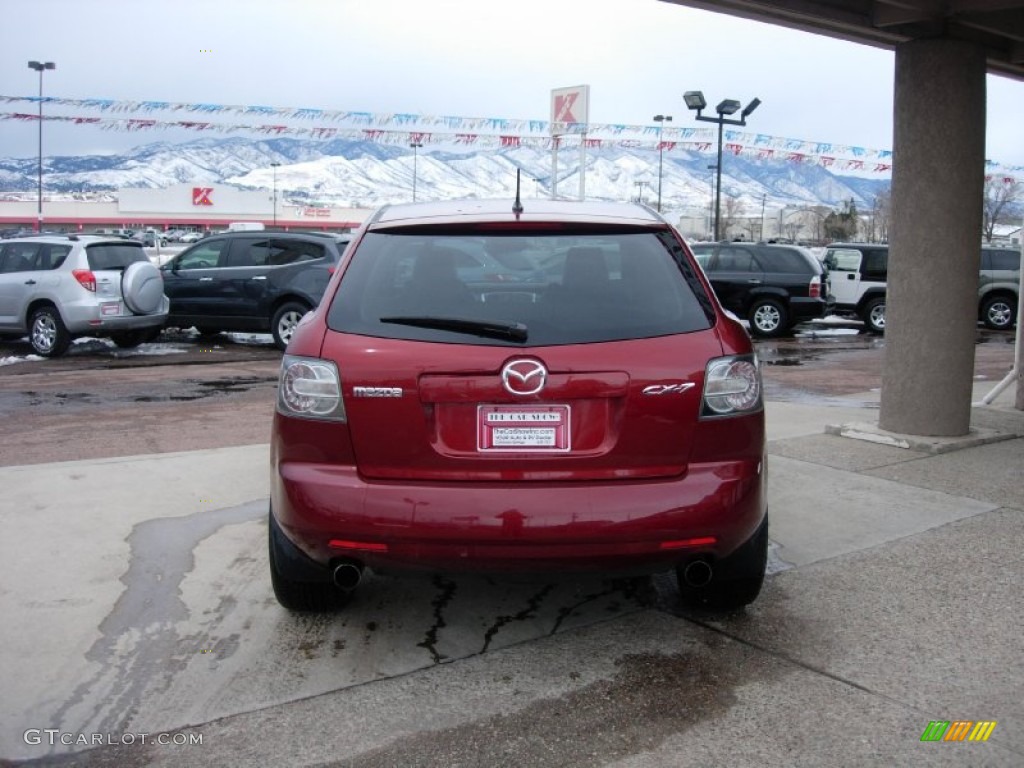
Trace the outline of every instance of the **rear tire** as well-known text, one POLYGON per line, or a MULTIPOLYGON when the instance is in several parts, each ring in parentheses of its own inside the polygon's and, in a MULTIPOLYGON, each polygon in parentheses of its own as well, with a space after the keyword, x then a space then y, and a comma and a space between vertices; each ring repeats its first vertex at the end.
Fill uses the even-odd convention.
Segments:
POLYGON ((296 557, 304 557, 291 542, 287 540, 277 524, 271 511, 269 519, 269 564, 272 588, 279 604, 290 611, 303 612, 326 612, 335 610, 347 604, 349 594, 337 588, 329 581, 305 581, 294 578, 288 571, 288 563, 294 563, 296 557))
POLYGON ((38 355, 49 358, 62 356, 70 345, 72 338, 63 322, 59 312, 52 306, 44 306, 37 309, 32 313, 29 324, 29 337, 32 348, 38 355))
POLYGON ((1007 295, 1001 294, 986 298, 982 306, 982 318, 986 327, 995 330, 1006 330, 1012 327, 1016 320, 1015 316, 1016 312, 1017 300, 1007 295))
POLYGON ((886 322, 886 300, 883 296, 871 300, 865 305, 861 315, 863 321, 868 330, 873 333, 879 335, 884 334, 886 322))
POLYGON ((767 562, 768 538, 768 521, 766 517, 753 536, 733 553, 714 564, 712 580, 704 587, 692 587, 687 585, 683 576, 685 564, 677 569, 680 596, 684 605, 710 611, 725 611, 736 610, 753 602, 759 594, 763 584, 767 562))
POLYGON ((298 302, 286 302, 275 312, 271 321, 271 329, 274 340, 279 349, 285 350, 294 332, 295 328, 301 320, 311 309, 306 305, 298 302))
POLYGON ((759 299, 751 306, 748 316, 752 336, 770 338, 785 335, 789 327, 788 313, 781 303, 773 299, 759 299))

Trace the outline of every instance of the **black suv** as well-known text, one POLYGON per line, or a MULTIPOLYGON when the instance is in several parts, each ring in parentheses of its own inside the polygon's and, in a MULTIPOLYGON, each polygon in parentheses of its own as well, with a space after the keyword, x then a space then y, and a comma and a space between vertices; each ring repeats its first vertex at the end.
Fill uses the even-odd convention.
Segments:
POLYGON ((165 292, 170 300, 170 312, 166 325, 172 327, 194 327, 203 335, 226 331, 270 332, 279 348, 285 349, 299 319, 318 304, 350 236, 333 234, 248 231, 223 233, 205 238, 181 253, 162 267, 165 292))
POLYGON ((822 265, 810 252, 795 246, 735 242, 693 243, 691 247, 723 306, 737 315, 749 321, 751 335, 758 337, 776 337, 786 334, 797 324, 825 316, 828 306, 828 288, 827 275, 822 265))

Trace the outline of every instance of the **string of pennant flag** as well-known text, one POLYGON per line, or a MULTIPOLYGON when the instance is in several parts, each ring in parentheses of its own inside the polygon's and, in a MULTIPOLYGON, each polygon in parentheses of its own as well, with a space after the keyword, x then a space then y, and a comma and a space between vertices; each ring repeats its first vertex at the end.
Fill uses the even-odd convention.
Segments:
MULTIPOLYGON (((600 123, 562 124, 563 135, 552 136, 550 121, 486 117, 437 116, 406 113, 379 113, 303 108, 101 99, 77 99, 0 95, 0 104, 28 103, 113 114, 150 114, 162 112, 183 112, 204 118, 231 115, 259 118, 260 122, 234 123, 203 119, 161 119, 133 117, 103 117, 84 115, 43 115, 43 121, 87 125, 113 131, 139 131, 159 129, 177 129, 221 133, 252 133, 267 136, 291 136, 326 140, 338 138, 397 145, 415 143, 423 145, 472 145, 486 148, 503 147, 525 147, 544 149, 579 147, 581 141, 587 148, 612 147, 707 153, 714 150, 716 133, 712 128, 676 127, 600 123), (299 121, 299 125, 282 122, 261 122, 267 119, 299 121), (336 125, 307 125, 311 121, 336 125)), ((892 152, 855 146, 793 139, 726 129, 723 133, 723 150, 733 155, 820 165, 835 170, 888 173, 892 166, 892 152)), ((39 121, 39 114, 0 111, 0 120, 39 121)), ((1006 167, 988 160, 989 171, 1024 171, 1024 167, 1006 167)))

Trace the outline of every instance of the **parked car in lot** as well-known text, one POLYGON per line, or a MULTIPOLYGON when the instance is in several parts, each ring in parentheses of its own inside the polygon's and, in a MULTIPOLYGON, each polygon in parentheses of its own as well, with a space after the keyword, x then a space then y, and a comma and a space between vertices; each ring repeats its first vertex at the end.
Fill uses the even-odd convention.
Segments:
POLYGON ((185 243, 194 243, 203 238, 203 234, 199 232, 185 232, 178 237, 178 242, 185 243))
POLYGON ((830 276, 831 293, 834 298, 834 310, 837 314, 855 317, 863 321, 866 328, 873 333, 882 334, 885 328, 885 319, 888 246, 884 244, 855 243, 833 243, 827 248, 823 260, 830 276))
POLYGON ((349 236, 313 233, 255 232, 241 231, 207 237, 179 254, 161 267, 171 308, 166 325, 181 328, 195 327, 201 334, 213 334, 223 331, 270 332, 279 348, 285 348, 299 320, 319 302, 349 236))
MULTIPOLYGON (((885 322, 887 270, 889 247, 885 244, 853 243, 833 243, 826 251, 824 260, 831 277, 832 292, 835 298, 837 313, 859 317, 870 331, 880 334, 884 332, 885 322)), ((1017 303, 1020 287, 1020 251, 1015 248, 981 247, 978 292, 978 319, 991 329, 998 330, 1011 328, 1016 322, 1017 303)))
POLYGON ((1011 248, 983 247, 981 253, 979 289, 979 318, 988 327, 995 330, 1009 329, 1016 324, 1021 277, 1021 253, 1019 249, 1011 248))
POLYGON ((134 234, 133 230, 121 228, 100 228, 95 230, 92 234, 99 236, 116 237, 122 239, 131 239, 134 234))
POLYGON ((147 257, 141 244, 109 237, 67 235, 9 239, 0 243, 0 334, 21 336, 27 334, 34 351, 43 357, 56 357, 66 352, 73 338, 80 336, 110 337, 119 347, 133 347, 158 335, 167 316, 169 303, 164 293, 162 275, 147 257))
POLYGON ((162 234, 152 230, 138 231, 133 235, 132 239, 139 241, 146 247, 155 247, 158 245, 162 246, 167 244, 167 239, 162 234))
POLYGON ((612 574, 676 570, 684 601, 716 609, 734 608, 755 600, 764 578, 767 542, 764 460, 765 436, 760 372, 750 337, 739 322, 724 311, 684 242, 664 218, 639 204, 532 201, 516 213, 511 200, 400 205, 379 209, 356 234, 319 307, 296 329, 283 359, 271 441, 270 575, 277 599, 290 610, 317 610, 340 606, 368 567, 378 571, 577 572, 612 574), (460 278, 458 240, 529 253, 533 263, 562 265, 529 282, 460 278))
POLYGON ((821 263, 807 250, 798 246, 735 242, 696 243, 691 246, 723 306, 749 322, 751 335, 758 337, 778 337, 790 332, 795 325, 824 316, 829 308, 827 275, 821 263))

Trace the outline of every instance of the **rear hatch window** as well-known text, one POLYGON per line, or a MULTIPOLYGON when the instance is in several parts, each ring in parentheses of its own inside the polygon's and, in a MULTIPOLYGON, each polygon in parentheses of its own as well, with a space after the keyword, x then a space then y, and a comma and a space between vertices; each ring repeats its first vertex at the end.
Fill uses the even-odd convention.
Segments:
POLYGON ((368 478, 456 482, 509 480, 546 482, 559 479, 623 481, 675 476, 685 472, 693 445, 706 361, 721 354, 721 343, 711 327, 714 311, 679 243, 667 233, 635 232, 495 235, 470 233, 368 234, 355 251, 328 313, 328 332, 320 355, 338 362, 344 386, 348 424, 361 475, 368 478), (644 389, 668 384, 691 387, 684 395, 669 397, 643 395, 644 389))
POLYGON ((148 260, 141 244, 135 244, 127 243, 101 243, 87 246, 86 251, 89 268, 95 271, 122 271, 131 263, 148 260))
POLYGON ((625 340, 692 332, 709 328, 715 316, 704 290, 675 240, 668 233, 638 232, 499 234, 436 231, 411 233, 369 233, 361 242, 335 296, 328 317, 328 326, 336 331, 387 338, 485 345, 542 346, 625 340))

